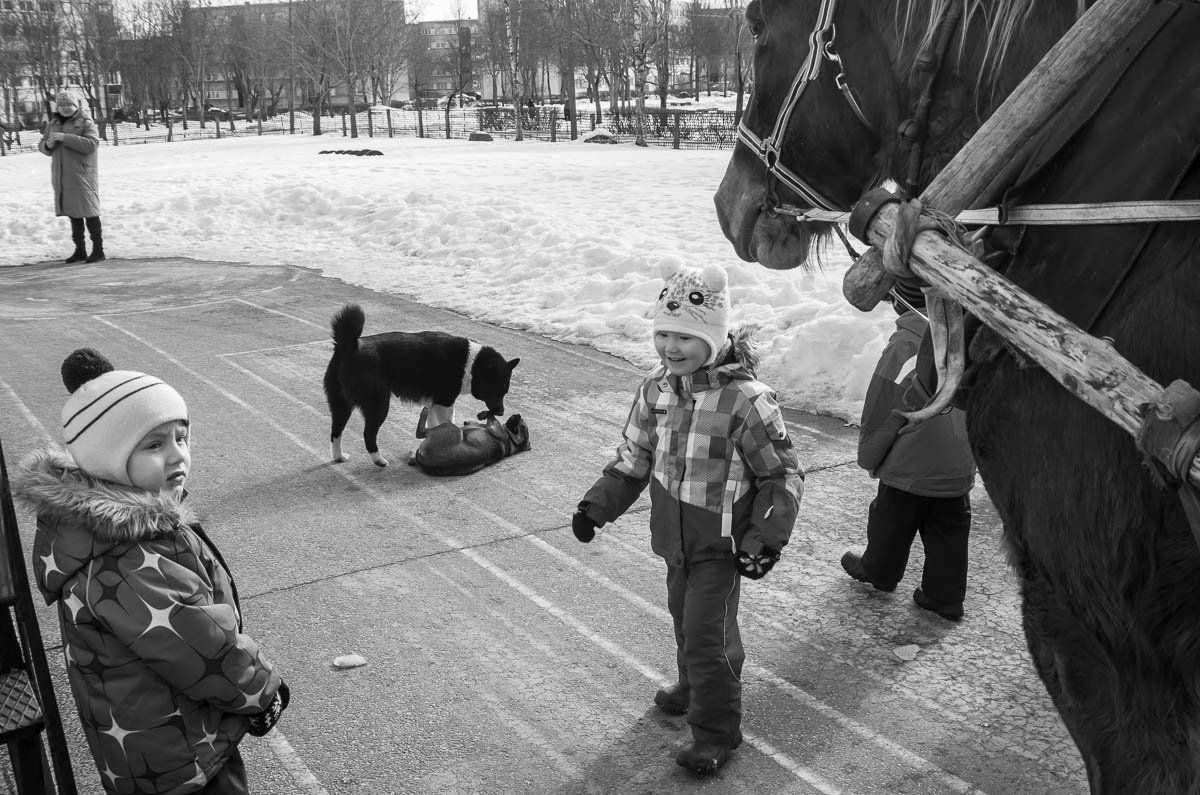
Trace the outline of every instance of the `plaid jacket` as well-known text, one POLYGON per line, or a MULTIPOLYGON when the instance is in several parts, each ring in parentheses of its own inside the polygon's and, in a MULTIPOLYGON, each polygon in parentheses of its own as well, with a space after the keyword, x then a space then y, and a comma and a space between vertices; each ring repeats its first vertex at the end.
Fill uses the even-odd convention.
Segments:
POLYGON ((601 526, 623 514, 649 484, 651 492, 652 548, 672 565, 707 558, 727 556, 739 549, 756 555, 764 546, 779 551, 789 541, 802 493, 803 476, 772 390, 754 378, 742 364, 735 362, 677 378, 660 366, 640 385, 624 431, 624 442, 584 499, 587 514, 601 526))

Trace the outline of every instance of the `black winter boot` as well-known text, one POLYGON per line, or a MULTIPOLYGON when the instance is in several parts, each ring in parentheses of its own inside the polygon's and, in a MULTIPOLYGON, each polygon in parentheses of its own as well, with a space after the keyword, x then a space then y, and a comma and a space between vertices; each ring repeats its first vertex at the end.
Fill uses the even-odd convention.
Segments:
POLYGON ((85 261, 89 264, 107 259, 103 249, 102 231, 100 218, 97 216, 86 219, 86 226, 93 245, 91 254, 87 256, 85 261))
POLYGON ((85 247, 85 226, 84 219, 80 218, 70 218, 72 237, 75 246, 74 251, 65 261, 66 264, 71 264, 76 262, 85 261, 87 254, 85 247))
POLYGON ((690 701, 690 687, 681 683, 676 683, 668 687, 660 689, 656 692, 654 699, 656 705, 660 707, 666 713, 679 715, 688 713, 690 701))
POLYGON ((730 753, 741 745, 743 739, 741 731, 737 730, 732 738, 726 743, 701 742, 693 740, 680 749, 676 756, 676 763, 697 773, 708 774, 716 771, 728 761, 730 753))

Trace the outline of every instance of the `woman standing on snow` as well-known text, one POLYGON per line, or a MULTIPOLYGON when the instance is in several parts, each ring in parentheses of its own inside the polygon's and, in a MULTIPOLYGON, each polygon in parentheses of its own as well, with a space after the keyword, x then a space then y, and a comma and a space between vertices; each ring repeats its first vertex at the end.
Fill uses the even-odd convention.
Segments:
POLYGON ((97 151, 99 144, 98 128, 69 91, 60 91, 56 97, 56 112, 51 116, 38 147, 41 152, 52 158, 51 171, 56 215, 70 217, 74 252, 66 260, 67 264, 82 261, 90 263, 105 260, 101 229, 97 164, 97 151), (84 234, 85 224, 93 245, 91 255, 86 253, 84 234))

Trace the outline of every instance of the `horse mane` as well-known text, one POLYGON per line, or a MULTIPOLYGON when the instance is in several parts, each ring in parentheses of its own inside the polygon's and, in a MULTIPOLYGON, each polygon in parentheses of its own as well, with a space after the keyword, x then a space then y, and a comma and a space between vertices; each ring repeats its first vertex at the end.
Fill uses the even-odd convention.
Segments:
MULTIPOLYGON (((911 51, 902 52, 909 60, 909 72, 915 69, 917 55, 930 46, 937 30, 938 23, 952 5, 961 5, 961 16, 958 28, 957 58, 965 61, 968 34, 974 24, 981 26, 983 33, 983 50, 971 59, 978 62, 978 87, 994 83, 1013 45, 1034 13, 1052 4, 1063 5, 1063 0, 897 0, 896 21, 899 41, 911 43, 911 51)), ((1075 18, 1081 16, 1093 0, 1073 0, 1075 7, 1075 18)))

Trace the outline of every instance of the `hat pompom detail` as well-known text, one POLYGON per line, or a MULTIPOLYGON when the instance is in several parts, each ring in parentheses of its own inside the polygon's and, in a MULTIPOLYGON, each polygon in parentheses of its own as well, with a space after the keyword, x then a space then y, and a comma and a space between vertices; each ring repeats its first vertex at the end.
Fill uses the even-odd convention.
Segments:
POLYGON ((108 359, 98 352, 90 348, 81 348, 74 351, 62 362, 61 375, 65 387, 71 395, 82 385, 105 373, 113 371, 114 367, 108 359))
POLYGON ((710 289, 715 292, 723 291, 726 287, 728 282, 727 274, 724 268, 718 265, 710 264, 703 267, 701 273, 705 281, 710 289))

